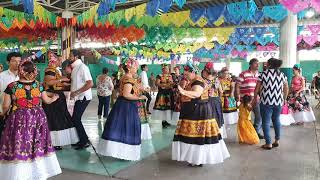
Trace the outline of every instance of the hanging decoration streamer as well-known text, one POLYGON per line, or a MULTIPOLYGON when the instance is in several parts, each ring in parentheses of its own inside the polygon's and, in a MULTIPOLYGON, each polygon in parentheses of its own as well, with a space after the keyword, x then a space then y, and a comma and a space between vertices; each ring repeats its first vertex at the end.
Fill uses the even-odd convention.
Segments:
POLYGON ((159 8, 160 4, 159 0, 150 0, 147 4, 146 13, 151 16, 154 17, 156 15, 159 8))
POLYGON ((140 29, 137 28, 133 26, 127 27, 120 26, 120 27, 111 26, 107 27, 103 26, 98 27, 94 26, 92 26, 78 32, 77 36, 80 40, 83 39, 90 39, 93 41, 97 41, 108 42, 124 44, 130 42, 134 42, 139 40, 143 38, 144 36, 144 30, 140 29))
POLYGON ((95 57, 100 60, 100 62, 106 63, 109 64, 115 64, 115 61, 106 57, 102 56, 99 52, 94 49, 92 49, 92 51, 95 57))
MULTIPOLYGON (((224 5, 220 5, 222 6, 216 6, 210 7, 206 10, 208 11, 204 11, 202 12, 206 12, 206 16, 211 24, 212 23, 213 23, 217 21, 221 16, 224 12, 226 8, 224 5)), ((195 20, 194 22, 196 22, 195 20)))
MULTIPOLYGON (((78 25, 83 27, 90 26, 101 23, 102 25, 109 24, 107 25, 113 24, 117 26, 129 26, 134 25, 141 28, 144 25, 149 27, 156 26, 185 27, 195 26, 204 27, 209 23, 219 27, 225 23, 238 25, 246 21, 246 22, 261 23, 266 18, 270 18, 278 22, 282 21, 288 14, 287 10, 283 5, 269 6, 264 6, 262 10, 259 10, 253 0, 246 1, 227 4, 226 6, 213 6, 206 8, 197 8, 187 11, 183 11, 171 13, 167 13, 172 5, 173 0, 152 0, 145 4, 142 4, 138 6, 115 12, 108 13, 108 7, 100 5, 102 3, 111 1, 109 0, 105 0, 97 5, 84 12, 73 19, 73 26, 78 25), (158 10, 162 10, 164 13, 160 15, 157 14, 158 10)), ((183 5, 186 0, 175 0, 174 2, 183 5)))
POLYGON ((159 0, 160 2, 159 9, 160 9, 165 13, 167 13, 170 9, 172 5, 172 0, 159 0))
MULTIPOLYGON (((190 13, 190 17, 193 22, 197 22, 200 18, 206 14, 206 9, 202 8, 195 8, 197 9, 192 9, 190 13)), ((220 18, 220 15, 219 16, 220 18)))
POLYGON ((186 0, 174 0, 174 1, 181 9, 183 6, 186 2, 186 0))
POLYGON ((304 10, 309 8, 313 8, 318 12, 320 12, 320 1, 318 0, 280 0, 280 3, 284 6, 290 11, 296 14, 304 10))
POLYGON ((276 5, 278 6, 265 6, 264 5, 263 10, 265 17, 268 17, 278 22, 282 21, 288 14, 287 10, 281 5, 276 5))

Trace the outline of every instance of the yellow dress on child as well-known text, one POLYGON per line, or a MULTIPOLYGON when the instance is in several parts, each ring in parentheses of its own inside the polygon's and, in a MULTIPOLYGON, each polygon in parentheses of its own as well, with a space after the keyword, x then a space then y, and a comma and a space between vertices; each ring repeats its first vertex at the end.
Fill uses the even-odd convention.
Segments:
POLYGON ((259 138, 251 122, 251 111, 246 108, 242 103, 239 108, 239 118, 237 128, 239 143, 250 144, 250 145, 259 143, 259 138))

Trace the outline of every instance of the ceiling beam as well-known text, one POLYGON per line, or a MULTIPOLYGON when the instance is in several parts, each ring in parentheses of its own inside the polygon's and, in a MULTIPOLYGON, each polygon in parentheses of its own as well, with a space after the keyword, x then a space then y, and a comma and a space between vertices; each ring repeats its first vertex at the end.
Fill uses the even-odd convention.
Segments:
POLYGON ((55 1, 49 4, 52 5, 53 5, 61 1, 62 0, 57 0, 55 1))
POLYGON ((97 2, 86 0, 82 0, 82 2, 85 2, 96 5, 97 4, 99 4, 97 2))
POLYGON ((38 2, 40 5, 51 8, 59 10, 63 10, 63 9, 56 6, 50 5, 44 3, 38 2))
POLYGON ((78 7, 70 9, 67 10, 71 11, 84 10, 86 10, 92 7, 88 6, 85 6, 87 7, 78 7))
POLYGON ((79 6, 80 5, 82 5, 80 4, 84 2, 81 0, 79 2, 75 4, 70 6, 71 7, 65 8, 68 9, 68 10, 79 6))

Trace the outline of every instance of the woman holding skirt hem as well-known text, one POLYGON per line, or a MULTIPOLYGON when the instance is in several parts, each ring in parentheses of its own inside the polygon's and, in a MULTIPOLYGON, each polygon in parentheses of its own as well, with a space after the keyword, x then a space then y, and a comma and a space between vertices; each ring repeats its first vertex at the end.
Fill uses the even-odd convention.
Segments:
POLYGON ((119 95, 111 111, 108 116, 101 139, 100 139, 97 150, 98 153, 104 156, 110 156, 115 158, 133 161, 136 161, 140 159, 141 143, 141 124, 139 115, 138 110, 137 101, 145 99, 147 98, 143 96, 139 96, 139 85, 137 81, 133 76, 136 74, 138 66, 138 62, 132 59, 128 59, 125 63, 123 67, 126 73, 120 80, 119 95))
POLYGON ((208 101, 208 89, 209 89, 203 79, 199 76, 195 74, 196 68, 191 63, 187 63, 184 69, 185 75, 189 82, 184 91, 179 85, 179 91, 182 95, 182 103, 180 117, 174 137, 172 145, 172 160, 183 161, 188 162, 190 166, 201 166, 204 164, 213 164, 222 163, 226 158, 230 157, 230 155, 219 131, 218 123, 214 117, 213 109, 208 101))

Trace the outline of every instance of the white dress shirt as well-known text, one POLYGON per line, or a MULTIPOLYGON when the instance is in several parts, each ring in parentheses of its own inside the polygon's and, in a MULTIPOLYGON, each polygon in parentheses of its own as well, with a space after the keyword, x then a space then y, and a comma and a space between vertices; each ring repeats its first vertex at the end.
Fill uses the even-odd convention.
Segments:
POLYGON ((0 73, 0 112, 2 112, 3 93, 9 84, 11 83, 19 80, 19 76, 15 74, 8 69, 9 70, 4 71, 0 73))
POLYGON ((146 71, 142 71, 140 74, 141 82, 142 82, 142 86, 145 88, 150 88, 147 75, 146 71))
MULTIPOLYGON (((72 68, 71 79, 71 92, 77 91, 85 85, 87 81, 92 80, 92 76, 91 76, 89 68, 83 63, 81 59, 77 59, 72 65, 73 69, 72 68)), ((84 92, 83 92, 75 97, 75 100, 83 100, 85 96, 86 100, 92 100, 92 93, 91 88, 84 92)))

